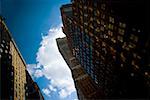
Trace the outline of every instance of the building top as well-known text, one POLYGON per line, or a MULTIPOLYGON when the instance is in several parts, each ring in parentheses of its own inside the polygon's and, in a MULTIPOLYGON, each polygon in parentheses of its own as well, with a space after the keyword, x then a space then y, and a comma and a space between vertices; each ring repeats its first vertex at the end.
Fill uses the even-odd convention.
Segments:
POLYGON ((70 16, 74 15, 72 13, 72 4, 65 4, 67 5, 62 5, 61 8, 60 8, 63 13, 65 13, 65 15, 70 16))
POLYGON ((9 36, 10 40, 11 40, 16 50, 17 50, 20 57, 25 66, 26 66, 26 63, 19 50, 10 32, 8 29, 8 28, 5 23, 3 18, 0 16, 0 24, 1 24, 5 27, 3 27, 7 32, 9 36))
POLYGON ((66 5, 62 5, 60 9, 68 9, 68 7, 72 7, 72 4, 64 4, 66 5))
POLYGON ((58 47, 61 49, 64 49, 65 53, 63 53, 68 55, 64 55, 68 58, 71 58, 72 56, 71 50, 70 52, 67 42, 66 44, 66 40, 67 41, 66 37, 62 38, 58 38, 56 39, 58 47))

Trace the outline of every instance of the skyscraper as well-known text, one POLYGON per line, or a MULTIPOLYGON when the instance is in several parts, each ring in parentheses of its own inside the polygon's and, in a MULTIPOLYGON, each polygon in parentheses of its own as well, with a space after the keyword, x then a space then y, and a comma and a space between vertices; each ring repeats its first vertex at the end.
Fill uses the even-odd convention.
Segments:
POLYGON ((149 23, 148 24, 149 19, 148 10, 148 1, 135 0, 131 1, 125 0, 72 0, 72 4, 62 6, 61 9, 62 18, 64 27, 63 26, 63 31, 66 35, 68 42, 69 47, 72 53, 77 60, 81 65, 84 70, 92 79, 95 83, 98 88, 104 92, 105 98, 148 98, 150 94, 150 66, 149 61, 150 63, 149 43, 150 37, 148 33, 149 31, 148 27, 149 23))
POLYGON ((80 64, 72 54, 70 49, 69 48, 66 37, 64 38, 60 38, 56 39, 58 47, 59 50, 66 62, 70 68, 72 73, 72 76, 74 80, 75 86, 77 89, 77 94, 79 99, 89 99, 93 98, 94 99, 103 98, 104 95, 103 94, 101 90, 99 89, 98 88, 95 83, 94 83, 89 75, 85 72, 83 68, 80 64))
MULTIPOLYGON (((26 72, 26 64, 13 39, 5 23, 4 22, 2 17, 0 15, 0 99, 18 100, 23 100, 27 99, 26 91, 28 90, 26 86, 28 86, 28 81, 26 75, 26 74, 30 75, 27 73, 26 72)), ((33 97, 36 98, 36 97, 37 96, 33 97)))

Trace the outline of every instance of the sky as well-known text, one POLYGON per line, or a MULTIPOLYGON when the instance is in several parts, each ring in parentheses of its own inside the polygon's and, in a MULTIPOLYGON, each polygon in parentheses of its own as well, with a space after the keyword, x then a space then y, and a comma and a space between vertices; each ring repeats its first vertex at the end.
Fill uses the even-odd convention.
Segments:
POLYGON ((74 85, 73 78, 72 80, 71 72, 58 50, 55 39, 59 37, 63 37, 65 36, 62 31, 61 26, 62 28, 62 23, 61 19, 60 10, 61 5, 64 4, 70 3, 70 0, 0 0, 0 15, 1 15, 5 18, 5 22, 13 37, 22 55, 26 62, 28 71, 32 77, 38 84, 43 95, 45 99, 46 100, 73 100, 77 99, 76 91, 74 85))

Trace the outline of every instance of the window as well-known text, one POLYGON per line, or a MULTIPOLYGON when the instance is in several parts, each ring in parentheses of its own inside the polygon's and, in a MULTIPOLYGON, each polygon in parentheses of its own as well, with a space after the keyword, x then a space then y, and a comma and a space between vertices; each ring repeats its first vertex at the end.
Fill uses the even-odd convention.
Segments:
POLYGON ((124 29, 120 29, 119 27, 118 32, 119 34, 124 35, 124 31, 125 33, 124 29))
POLYGON ((132 34, 131 33, 130 39, 134 41, 134 42, 138 42, 138 37, 132 34))
POLYGON ((74 15, 76 16, 77 14, 75 11, 74 15))
POLYGON ((5 40, 2 40, 2 43, 5 43, 5 40))
POLYGON ((123 64, 121 64, 121 67, 123 67, 123 64))
POLYGON ((116 40, 113 38, 111 38, 111 41, 114 43, 116 43, 116 40))
POLYGON ((1 47, 0 50, 1 54, 3 51, 3 49, 1 47))
POLYGON ((130 42, 128 46, 130 47, 128 48, 135 48, 136 46, 136 45, 130 42))
POLYGON ((84 9, 87 9, 87 6, 84 6, 84 9))
POLYGON ((98 81, 95 77, 95 83, 98 84, 98 81))
POLYGON ((98 26, 96 29, 96 32, 100 32, 100 30, 98 26))
POLYGON ((133 29, 131 30, 135 32, 137 30, 135 28, 131 28, 133 29))
POLYGON ((90 21, 93 21, 93 18, 91 16, 90 21))
POLYGON ((122 28, 125 28, 126 26, 126 24, 121 22, 119 22, 119 26, 122 28))
POLYGON ((96 36, 95 35, 96 41, 99 41, 99 38, 96 36))
POLYGON ((136 58, 137 57, 136 53, 133 53, 133 57, 136 58))
POLYGON ((88 14, 86 13, 84 13, 84 17, 88 17, 88 14))
POLYGON ((106 5, 104 4, 102 4, 101 7, 102 10, 105 10, 106 5))
POLYGON ((95 20, 97 21, 97 24, 101 24, 100 23, 99 19, 95 20))
POLYGON ((82 9, 81 11, 80 9, 80 14, 83 15, 82 9))
POLYGON ((149 75, 148 72, 145 72, 145 76, 148 76, 149 75))
POLYGON ((114 18, 110 16, 109 18, 109 22, 114 23, 114 18))
POLYGON ((126 59, 123 54, 123 51, 120 55, 122 59, 122 60, 124 63, 126 59))
POLYGON ((83 24, 87 26, 89 24, 87 22, 83 22, 85 23, 83 24))
POLYGON ((114 26, 111 24, 109 24, 108 27, 109 29, 113 30, 114 26))
POLYGON ((124 50, 126 46, 126 42, 124 42, 124 45, 123 43, 122 48, 124 48, 124 50))
POLYGON ((113 54, 114 56, 116 52, 116 51, 113 47, 110 47, 110 49, 113 54))
POLYGON ((92 13, 93 10, 92 7, 89 7, 89 9, 92 13))
POLYGON ((101 25, 104 25, 104 21, 102 19, 101 21, 101 25))
POLYGON ((121 42, 123 42, 123 37, 121 36, 117 36, 117 39, 121 42))
POLYGON ((84 17, 80 16, 80 20, 83 20, 83 18, 84 17))
POLYGON ((95 51, 97 56, 99 56, 99 53, 96 49, 95 51))
POLYGON ((4 48, 4 46, 5 45, 1 44, 1 47, 4 48))
POLYGON ((105 39, 108 38, 108 37, 105 33, 104 36, 105 39))
POLYGON ((65 8, 64 11, 64 12, 68 12, 72 11, 72 7, 67 7, 69 8, 65 8))
POLYGON ((11 72, 11 76, 13 76, 13 72, 11 72))
POLYGON ((105 19, 105 14, 101 14, 101 18, 104 19, 105 19))
POLYGON ((16 94, 16 98, 17 96, 17 92, 15 92, 16 94))
POLYGON ((104 31, 104 27, 102 25, 100 28, 101 31, 104 31))
POLYGON ((6 49, 5 51, 6 55, 8 52, 6 49))
POLYGON ((135 63, 134 59, 131 63, 136 69, 139 69, 139 66, 135 63))
POLYGON ((88 31, 89 30, 85 29, 85 33, 88 33, 88 31))
POLYGON ((128 52, 130 48, 129 49, 129 45, 128 47, 125 41, 124 44, 123 43, 122 48, 127 50, 128 52))
POLYGON ((137 55, 137 58, 140 59, 141 59, 141 56, 137 55))
POLYGON ((82 8, 81 4, 80 6, 79 4, 79 8, 82 8))
POLYGON ((134 73, 131 73, 132 78, 134 75, 134 73))
POLYGON ((100 14, 99 10, 96 11, 98 17, 100 14))
POLYGON ((106 55, 107 51, 106 48, 102 48, 102 50, 106 55))
POLYGON ((91 33, 90 31, 89 34, 92 38, 93 34, 92 31, 91 33))
POLYGON ((101 54, 101 59, 104 60, 105 59, 101 54))
POLYGON ((113 36, 113 32, 109 30, 108 29, 108 34, 109 36, 113 36))
POLYGON ((138 29, 138 33, 142 32, 140 31, 142 30, 138 29))
POLYGON ((8 49, 8 46, 6 44, 6 49, 8 49))
POLYGON ((102 42, 102 46, 104 46, 105 48, 106 44, 105 42, 104 42, 102 42))
POLYGON ((90 28, 94 29, 93 25, 92 24, 91 22, 90 27, 90 28))

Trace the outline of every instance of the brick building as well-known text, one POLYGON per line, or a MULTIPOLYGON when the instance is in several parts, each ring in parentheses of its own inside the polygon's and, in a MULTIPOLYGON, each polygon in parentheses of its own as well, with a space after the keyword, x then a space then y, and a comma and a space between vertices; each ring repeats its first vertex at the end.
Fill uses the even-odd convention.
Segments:
POLYGON ((77 60, 81 65, 85 72, 91 77, 94 82, 98 87, 100 89, 104 92, 105 98, 148 98, 150 95, 150 52, 149 54, 150 48, 149 43, 150 37, 148 33, 149 31, 148 27, 149 25, 148 5, 148 1, 135 0, 131 1, 125 0, 72 0, 72 4, 63 5, 61 8, 61 12, 63 24, 63 31, 66 35, 68 42, 69 47, 72 53, 77 60))

